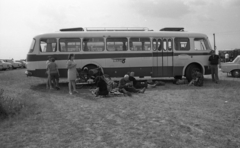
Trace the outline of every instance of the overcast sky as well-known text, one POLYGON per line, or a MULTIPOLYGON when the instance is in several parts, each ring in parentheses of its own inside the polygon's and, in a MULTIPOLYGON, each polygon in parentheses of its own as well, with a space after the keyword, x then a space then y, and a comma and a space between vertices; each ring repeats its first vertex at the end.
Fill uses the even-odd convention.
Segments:
POLYGON ((184 27, 186 31, 203 33, 207 34, 213 47, 213 33, 216 33, 216 45, 218 50, 240 48, 240 0, 0 0, 0 58, 8 58, 21 59, 25 58, 30 46, 33 37, 39 34, 57 31, 61 28, 80 27, 147 27, 151 29, 158 30, 165 27, 184 27))

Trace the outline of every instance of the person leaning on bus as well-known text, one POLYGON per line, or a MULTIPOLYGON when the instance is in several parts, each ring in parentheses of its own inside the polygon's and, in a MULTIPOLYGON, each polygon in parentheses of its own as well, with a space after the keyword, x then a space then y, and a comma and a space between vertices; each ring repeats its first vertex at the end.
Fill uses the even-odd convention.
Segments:
POLYGON ((74 60, 74 54, 70 54, 68 57, 69 61, 67 63, 68 73, 69 89, 69 94, 72 95, 72 92, 74 92, 77 93, 79 92, 76 90, 76 85, 75 81, 77 77, 77 71, 76 67, 77 65, 74 60), (73 86, 73 91, 72 91, 72 88, 73 86))
POLYGON ((211 73, 212 77, 212 81, 216 83, 218 83, 219 79, 218 74, 218 64, 220 63, 219 60, 220 60, 219 56, 215 54, 215 51, 211 51, 211 56, 209 58, 211 73))

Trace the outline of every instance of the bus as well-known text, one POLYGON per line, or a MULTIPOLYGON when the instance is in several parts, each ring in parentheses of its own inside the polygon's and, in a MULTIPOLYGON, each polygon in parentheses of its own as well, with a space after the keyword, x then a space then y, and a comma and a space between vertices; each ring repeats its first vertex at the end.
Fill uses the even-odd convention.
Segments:
POLYGON ((101 68, 103 72, 111 77, 118 78, 122 77, 127 73, 133 71, 135 74, 136 78, 147 78, 154 79, 168 77, 181 78, 182 76, 186 77, 189 81, 192 79, 192 75, 194 71, 199 71, 205 75, 210 74, 209 64, 208 60, 212 49, 208 38, 205 34, 199 33, 191 33, 184 31, 184 28, 180 27, 175 28, 171 27, 164 28, 157 31, 151 30, 145 27, 141 28, 78 28, 71 28, 61 29, 56 32, 38 35, 33 38, 30 49, 27 55, 27 71, 25 72, 27 76, 42 77, 47 77, 46 72, 46 62, 49 56, 54 57, 58 66, 60 74, 60 77, 67 78, 67 63, 69 54, 74 54, 78 69, 83 69, 86 67, 89 69, 101 68))

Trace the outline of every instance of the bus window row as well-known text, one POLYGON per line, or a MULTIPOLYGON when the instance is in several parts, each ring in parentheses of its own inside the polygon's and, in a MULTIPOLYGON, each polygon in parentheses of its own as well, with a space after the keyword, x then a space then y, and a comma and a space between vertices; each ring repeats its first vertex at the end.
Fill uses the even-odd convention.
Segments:
MULTIPOLYGON (((124 37, 112 38, 105 38, 107 39, 96 37, 92 37, 94 38, 83 38, 82 40, 79 38, 60 38, 59 41, 59 47, 58 47, 60 52, 77 52, 81 51, 81 49, 85 52, 100 52, 105 50, 105 44, 106 46, 106 50, 111 52, 118 51, 128 51, 126 50, 135 51, 172 51, 173 49, 173 40, 171 39, 153 38, 155 39, 146 38, 142 37, 136 38, 129 38, 129 39, 124 37)), ((45 39, 40 39, 40 52, 56 52, 57 50, 57 39, 53 38, 43 38, 45 39)), ((190 40, 191 39, 182 37, 183 38, 174 38, 174 43, 176 52, 177 51, 189 51, 190 49, 190 40)), ((203 38, 195 38, 194 41, 194 49, 198 51, 200 50, 200 51, 209 49, 209 46, 207 40, 203 38)))

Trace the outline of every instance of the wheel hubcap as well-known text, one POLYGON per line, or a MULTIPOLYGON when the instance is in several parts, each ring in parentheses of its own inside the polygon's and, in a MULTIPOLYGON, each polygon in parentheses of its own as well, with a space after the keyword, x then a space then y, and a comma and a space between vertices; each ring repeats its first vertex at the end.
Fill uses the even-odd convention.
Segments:
POLYGON ((235 70, 234 75, 238 77, 240 73, 238 72, 240 71, 236 71, 235 70))

